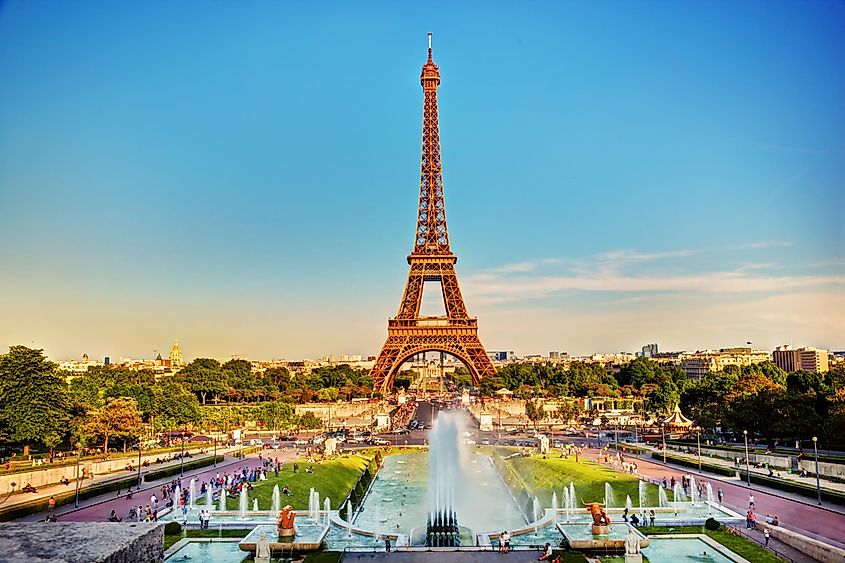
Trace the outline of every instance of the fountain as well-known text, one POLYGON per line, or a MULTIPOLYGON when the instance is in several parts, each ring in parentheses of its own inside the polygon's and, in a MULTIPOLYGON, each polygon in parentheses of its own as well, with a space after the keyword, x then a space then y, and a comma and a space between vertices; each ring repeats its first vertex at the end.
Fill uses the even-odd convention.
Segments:
POLYGON ((613 490, 611 486, 608 482, 605 482, 605 508, 609 509, 615 507, 615 502, 613 490))
POLYGON ((239 497, 240 505, 239 507, 240 511, 240 517, 245 520, 248 507, 248 491, 246 486, 242 486, 240 493, 240 499, 239 497))
POLYGON ((628 508, 629 513, 632 512, 633 505, 631 500, 630 495, 626 495, 626 501, 625 506, 627 510, 628 508))
POLYGON ((349 500, 346 505, 347 511, 347 516, 346 520, 347 524, 347 537, 351 537, 352 533, 352 526, 353 514, 354 510, 353 509, 353 505, 351 500, 349 500))
POLYGON ((711 484, 708 481, 706 484, 706 495, 708 510, 708 515, 712 515, 713 505, 713 492, 711 484))
POLYGON ((219 498, 219 510, 223 513, 226 509, 226 491, 225 487, 221 487, 219 498))
POLYGON ((181 486, 177 484, 176 488, 175 489, 173 499, 174 497, 174 508, 178 508, 181 502, 182 496, 181 486))
POLYGON ((691 501, 692 506, 695 506, 696 500, 700 500, 694 477, 695 476, 690 476, 689 481, 689 489, 691 501))
POLYGON ((308 514, 310 519, 314 522, 316 522, 319 516, 320 504, 319 497, 319 493, 312 487, 309 493, 309 499, 308 514))
POLYGON ((569 522, 570 518, 570 500, 569 491, 567 487, 563 487, 563 506, 565 514, 566 521, 569 522))
POLYGON ((557 521, 558 505, 558 500, 556 492, 553 491, 552 498, 552 505, 553 517, 555 522, 557 521))
POLYGON ((673 499, 675 503, 681 502, 684 500, 685 496, 682 489, 681 483, 676 481, 673 490, 674 499, 673 499))
POLYGON ((430 435, 429 458, 429 510, 426 526, 426 546, 451 547, 460 546, 460 534, 455 507, 456 473, 455 464, 459 457, 460 434, 459 429, 460 421, 457 414, 453 412, 442 413, 435 419, 430 435))
POLYGON ((327 495, 323 500, 324 522, 325 525, 329 525, 330 519, 329 514, 331 510, 331 503, 330 499, 327 495))
POLYGON ((206 507, 208 511, 212 511, 214 509, 213 488, 210 483, 206 489, 206 507))
POLYGON ((638 504, 640 508, 645 508, 647 501, 647 495, 646 482, 641 479, 638 483, 638 504))
POLYGON ((280 493, 279 488, 277 483, 273 489, 271 501, 271 514, 274 518, 278 518, 281 506, 280 505, 280 493))
POLYGON ((257 498, 254 498, 253 501, 253 506, 252 508, 253 512, 257 512, 258 510, 258 502, 257 498))
POLYGON ((192 478, 189 483, 189 499, 188 504, 189 510, 193 510, 196 496, 196 479, 192 478))
POLYGON ((665 488, 664 489, 661 485, 658 489, 658 496, 659 504, 658 502, 660 508, 668 508, 669 504, 665 488))

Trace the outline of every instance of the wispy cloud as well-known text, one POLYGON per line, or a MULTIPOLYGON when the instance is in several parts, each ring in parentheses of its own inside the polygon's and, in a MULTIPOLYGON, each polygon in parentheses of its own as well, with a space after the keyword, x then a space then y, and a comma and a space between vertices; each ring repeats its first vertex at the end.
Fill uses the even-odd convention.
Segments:
MULTIPOLYGON (((683 273, 685 264, 676 262, 701 253, 694 250, 680 250, 648 253, 629 250, 620 250, 603 253, 575 265, 562 268, 561 264, 544 261, 514 263, 471 275, 464 279, 464 286, 474 303, 498 303, 538 299, 569 291, 627 293, 629 298, 647 293, 684 294, 739 294, 743 293, 776 294, 795 290, 845 285, 845 274, 809 273, 798 275, 783 275, 777 263, 748 263, 735 268, 683 273), (645 274, 637 264, 649 261, 661 261, 675 267, 666 274, 663 264, 651 266, 645 274)), ((780 244, 771 240, 747 245, 749 249, 780 244)))

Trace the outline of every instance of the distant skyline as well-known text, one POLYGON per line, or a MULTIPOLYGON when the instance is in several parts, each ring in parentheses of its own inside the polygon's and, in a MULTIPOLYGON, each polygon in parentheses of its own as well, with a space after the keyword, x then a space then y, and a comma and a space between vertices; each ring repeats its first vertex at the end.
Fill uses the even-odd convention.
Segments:
POLYGON ((429 30, 443 79, 439 97, 445 192, 450 238, 466 303, 488 350, 515 350, 520 355, 560 350, 576 355, 636 350, 655 341, 663 351, 744 346, 768 350, 782 344, 845 350, 845 32, 845 2, 620 2, 384 3, 40 2, 6 1, 0 10, 0 350, 18 344, 43 348, 51 358, 151 357, 178 339, 186 357, 314 358, 331 354, 377 355, 402 294, 412 242, 419 177, 422 95, 419 79, 429 30))

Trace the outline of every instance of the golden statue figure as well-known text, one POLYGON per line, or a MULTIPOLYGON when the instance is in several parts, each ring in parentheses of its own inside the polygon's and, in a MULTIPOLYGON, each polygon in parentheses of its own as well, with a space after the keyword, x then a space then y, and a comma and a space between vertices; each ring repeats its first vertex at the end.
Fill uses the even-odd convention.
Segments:
POLYGON ((277 523, 277 525, 279 536, 294 536, 295 532, 294 527, 294 520, 296 515, 293 511, 291 506, 287 504, 281 511, 277 523))

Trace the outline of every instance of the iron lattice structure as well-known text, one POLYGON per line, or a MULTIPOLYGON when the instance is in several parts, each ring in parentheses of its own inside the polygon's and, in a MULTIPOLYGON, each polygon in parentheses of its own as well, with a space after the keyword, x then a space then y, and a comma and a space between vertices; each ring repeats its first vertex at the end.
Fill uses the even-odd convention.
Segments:
POLYGON ((388 336, 371 372, 374 382, 374 390, 386 394, 391 389, 395 375, 404 363, 417 354, 432 351, 446 352, 460 359, 467 367, 476 385, 482 377, 495 374, 495 370, 477 334, 477 318, 470 318, 466 309, 455 270, 457 256, 452 253, 449 242, 443 188, 438 118, 437 91, 440 81, 438 66, 433 62, 429 35, 428 61, 422 67, 421 82, 424 94, 422 153, 417 225, 413 250, 407 259, 410 266, 409 275, 397 316, 388 321, 388 336), (446 315, 441 317, 420 317, 420 310, 424 285, 426 281, 440 282, 446 315))

